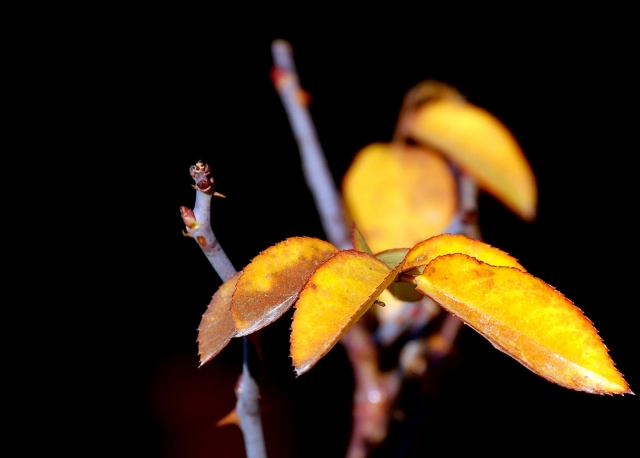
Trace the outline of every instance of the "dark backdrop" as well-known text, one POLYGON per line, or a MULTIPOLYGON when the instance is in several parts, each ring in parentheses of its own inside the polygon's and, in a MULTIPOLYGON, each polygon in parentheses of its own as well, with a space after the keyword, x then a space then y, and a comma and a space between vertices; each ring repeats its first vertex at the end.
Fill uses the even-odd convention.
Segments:
MULTIPOLYGON (((637 324, 632 318, 636 308, 635 175, 633 168, 637 70, 632 64, 631 32, 623 25, 612 27, 626 13, 524 12, 476 12, 395 11, 392 18, 381 11, 375 20, 355 18, 342 22, 302 14, 289 21, 251 11, 241 14, 175 15, 170 11, 118 16, 91 45, 83 84, 91 113, 99 112, 91 145, 96 145, 105 168, 114 171, 106 187, 115 190, 107 200, 113 213, 102 218, 116 243, 103 254, 114 259, 101 290, 111 304, 95 319, 108 323, 108 352, 92 366, 99 372, 88 381, 91 419, 88 436, 98 448, 120 450, 138 456, 189 457, 242 457, 241 434, 233 425, 215 429, 215 423, 234 406, 233 388, 241 365, 241 342, 235 340, 212 361, 199 370, 195 332, 208 301, 221 283, 193 241, 181 235, 180 205, 194 205, 188 167, 200 159, 211 165, 217 189, 228 197, 214 201, 213 227, 219 240, 238 270, 264 249, 290 236, 324 237, 313 203, 302 177, 298 152, 282 106, 269 78, 271 41, 280 37, 292 43, 302 84, 313 97, 310 108, 337 184, 357 151, 370 142, 390 140, 403 94, 417 82, 431 77, 455 86, 472 102, 495 114, 517 137, 537 176, 539 191, 538 218, 525 224, 486 193, 480 196, 480 224, 485 241, 514 255, 530 271, 572 299, 594 323, 632 389, 639 390, 637 324)), ((570 391, 545 381, 493 347, 469 328, 464 328, 450 367, 429 399, 410 456, 453 450, 504 453, 541 452, 551 449, 578 452, 605 445, 612 454, 631 446, 633 428, 638 426, 638 402, 634 396, 600 396, 570 391)), ((342 456, 349 436, 352 377, 342 347, 336 346, 311 372, 296 380, 288 356, 289 314, 264 330, 263 414, 270 456, 342 456)))

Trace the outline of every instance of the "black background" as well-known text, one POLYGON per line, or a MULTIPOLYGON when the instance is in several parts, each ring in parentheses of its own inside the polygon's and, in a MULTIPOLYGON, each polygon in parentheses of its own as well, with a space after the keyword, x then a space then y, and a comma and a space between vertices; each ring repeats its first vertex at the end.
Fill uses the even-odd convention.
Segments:
MULTIPOLYGON (((390 140, 403 95, 415 84, 430 77, 453 85, 473 103, 490 111, 514 133, 533 167, 539 187, 538 218, 526 224, 486 193, 480 196, 480 225, 485 241, 514 255, 530 272, 560 290, 590 317, 632 390, 639 390, 636 278, 636 175, 633 169, 637 92, 631 31, 623 21, 626 12, 452 11, 379 11, 375 19, 324 17, 309 13, 286 19, 286 11, 172 15, 173 11, 122 12, 95 33, 89 20, 83 33, 68 36, 68 54, 81 71, 72 82, 87 152, 98 158, 107 177, 100 187, 105 198, 96 224, 109 231, 100 250, 107 266, 99 276, 100 297, 107 305, 91 320, 107 333, 96 338, 88 324, 76 347, 99 341, 105 352, 77 362, 78 367, 90 366, 82 380, 81 433, 95 448, 145 456, 182 457, 243 457, 241 435, 235 426, 215 427, 215 423, 235 405, 233 387, 241 368, 241 341, 235 340, 211 362, 198 370, 196 328, 210 298, 221 283, 193 240, 183 237, 179 206, 194 204, 188 167, 200 159, 210 164, 218 191, 228 196, 214 201, 213 230, 238 270, 266 248, 290 236, 324 237, 311 197, 302 177, 298 152, 284 110, 270 80, 270 43, 279 37, 291 41, 302 85, 313 96, 310 109, 337 184, 356 152, 369 143, 390 140)), ((600 396, 570 391, 545 381, 493 347, 469 328, 464 328, 450 368, 431 397, 411 457, 438 451, 506 452, 561 450, 573 453, 606 446, 609 455, 629 448, 638 424, 638 402, 634 396, 600 396)), ((342 456, 348 441, 352 374, 340 345, 307 374, 296 380, 288 356, 289 314, 264 330, 263 412, 269 456, 342 456)))

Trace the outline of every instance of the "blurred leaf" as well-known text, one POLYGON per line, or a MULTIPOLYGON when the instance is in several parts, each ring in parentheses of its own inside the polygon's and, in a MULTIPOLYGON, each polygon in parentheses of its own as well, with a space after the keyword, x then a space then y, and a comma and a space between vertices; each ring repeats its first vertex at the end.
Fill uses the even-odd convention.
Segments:
POLYGON ((381 261, 366 253, 354 250, 343 250, 331 257, 314 272, 303 289, 296 304, 291 329, 291 356, 298 376, 306 372, 335 345, 346 331, 368 310, 379 295, 396 277, 399 267, 393 270, 381 261))
POLYGON ((535 218, 537 202, 537 191, 534 174, 522 150, 509 130, 496 118, 485 110, 460 100, 441 98, 422 105, 411 119, 410 131, 412 136, 419 141, 441 151, 467 173, 476 179, 480 186, 492 194, 514 212, 528 222, 535 218))
POLYGON ((385 250, 375 254, 376 258, 382 261, 386 264, 391 268, 394 268, 400 264, 404 259, 409 250, 408 248, 399 248, 393 249, 385 250))
POLYGON ((410 283, 404 282, 393 282, 388 286, 388 291, 397 299, 401 301, 410 302, 415 302, 419 301, 425 297, 415 289, 415 286, 410 283))
MULTIPOLYGON (((421 300, 424 296, 418 292, 413 284, 405 282, 400 282, 394 281, 389 285, 388 290, 394 297, 402 301, 411 302, 415 302, 421 300)), ((383 251, 376 254, 375 257, 384 262, 391 268, 394 268, 401 264, 409 250, 410 249, 392 249, 383 251)))
POLYGON ((346 207, 351 219, 357 223, 359 229, 371 248, 375 252, 397 247, 409 247, 426 238, 440 233, 448 227, 457 209, 457 192, 455 180, 447 163, 440 155, 425 147, 396 144, 376 143, 367 146, 356 155, 343 180, 342 187, 346 207))
POLYGON ((224 282, 213 296, 203 316, 198 329, 198 336, 197 340, 199 349, 200 361, 200 367, 210 360, 222 350, 236 334, 235 322, 230 309, 231 298, 237 282, 243 272, 238 272, 224 282))
MULTIPOLYGON (((378 299, 384 303, 386 307, 373 307, 369 310, 374 313, 377 319, 381 324, 388 321, 396 319, 401 313, 404 306, 404 301, 396 297, 389 291, 390 287, 383 291, 382 291, 378 299)), ((413 288, 416 293, 420 294, 421 298, 426 297, 417 291, 414 284, 404 283, 413 288)))
POLYGON ((485 337, 498 349, 510 355, 534 372, 550 381, 571 389, 601 394, 622 394, 631 392, 621 374, 616 370, 605 346, 591 323, 573 303, 552 287, 535 277, 515 268, 493 266, 463 254, 450 254, 435 258, 426 266, 422 275, 415 278, 418 290, 435 300, 444 308, 461 319, 485 337))
POLYGON ((369 246, 354 221, 352 228, 352 243, 355 250, 373 254, 369 246))
POLYGON ((497 266, 515 267, 520 270, 525 271, 524 267, 519 264, 516 259, 509 255, 505 252, 483 242, 469 238, 465 236, 457 234, 442 234, 423 241, 414 246, 406 255, 402 268, 403 273, 415 268, 420 268, 428 264, 437 257, 442 255, 454 253, 462 253, 470 256, 489 264, 497 266))
POLYGON ((326 241, 309 237, 291 237, 263 251, 251 261, 238 281, 230 305, 231 311, 236 322, 237 337, 247 335, 260 329, 277 319, 291 307, 308 278, 321 263, 339 250, 326 241))

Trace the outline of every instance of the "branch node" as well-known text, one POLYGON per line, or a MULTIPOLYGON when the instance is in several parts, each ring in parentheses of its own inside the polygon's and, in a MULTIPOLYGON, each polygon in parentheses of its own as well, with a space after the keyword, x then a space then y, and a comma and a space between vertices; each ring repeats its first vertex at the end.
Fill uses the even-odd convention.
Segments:
POLYGON ((195 229, 201 225, 198 223, 195 214, 193 210, 185 206, 180 206, 180 212, 181 216, 186 227, 190 229, 195 229))
POLYGON ((209 176, 211 174, 211 170, 208 164, 204 164, 200 159, 196 164, 190 167, 190 173, 196 184, 194 187, 194 189, 201 191, 205 193, 211 193, 213 190, 214 179, 209 176))

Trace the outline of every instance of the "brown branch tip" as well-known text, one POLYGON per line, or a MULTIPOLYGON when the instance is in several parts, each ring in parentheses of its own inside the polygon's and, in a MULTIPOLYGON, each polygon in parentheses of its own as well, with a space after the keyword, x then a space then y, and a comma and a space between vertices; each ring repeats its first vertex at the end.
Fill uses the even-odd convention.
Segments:
POLYGON ((210 166, 199 160, 196 164, 190 167, 190 173, 196 184, 192 186, 197 190, 198 190, 204 193, 211 194, 218 197, 227 198, 222 194, 217 192, 213 192, 214 179, 210 177, 211 171, 210 166))

